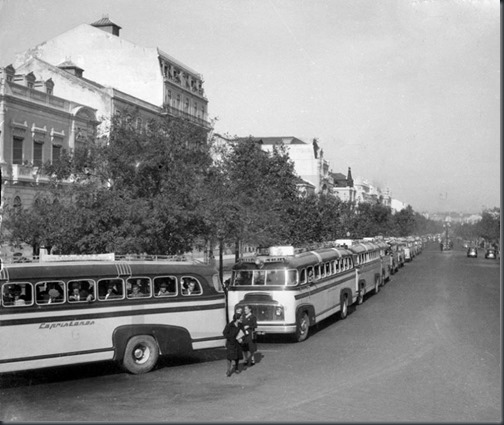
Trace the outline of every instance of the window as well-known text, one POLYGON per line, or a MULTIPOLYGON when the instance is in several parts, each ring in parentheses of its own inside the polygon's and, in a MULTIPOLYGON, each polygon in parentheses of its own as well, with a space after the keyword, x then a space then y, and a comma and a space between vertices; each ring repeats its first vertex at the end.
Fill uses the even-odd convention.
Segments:
POLYGON ((21 209, 22 204, 21 199, 19 196, 14 197, 13 206, 15 209, 21 209))
POLYGON ((181 278, 181 283, 182 293, 184 296, 197 295, 201 294, 202 293, 202 289, 200 284, 198 280, 192 277, 187 277, 187 276, 181 278))
POLYGON ((67 284, 68 301, 71 303, 91 302, 95 300, 95 282, 92 280, 75 280, 73 281, 69 281, 67 284))
POLYGON ((154 285, 155 297, 164 297, 173 296, 177 295, 177 279, 172 276, 168 276, 164 277, 158 277, 154 278, 154 285))
POLYGON ((64 302, 65 296, 64 283, 59 281, 48 281, 46 282, 38 282, 35 287, 36 291, 36 300, 37 304, 60 304, 64 302))
POLYGON ((124 299, 124 283, 122 279, 116 279, 103 279, 98 282, 98 288, 99 300, 103 301, 107 301, 120 299, 124 299))
POLYGON ((311 266, 307 268, 307 279, 308 283, 310 283, 314 281, 314 267, 311 267, 311 266))
POLYGON ((57 145, 53 145, 52 148, 52 162, 53 164, 58 163, 61 157, 61 146, 57 145))
POLYGON ((127 285, 126 283, 127 291, 127 295, 128 299, 142 298, 151 297, 151 282, 149 278, 143 278, 134 277, 127 279, 127 285))
POLYGON ((328 262, 324 265, 326 266, 326 270, 325 272, 326 276, 328 276, 332 274, 331 269, 331 264, 332 263, 328 262))
POLYGON ((42 162, 43 142, 35 141, 34 140, 33 151, 33 162, 34 166, 40 167, 42 166, 42 162))
POLYGON ((299 283, 302 284, 306 283, 306 269, 302 269, 300 272, 299 283))
POLYGON ((15 137, 13 139, 13 164, 22 164, 23 160, 23 138, 15 137))
POLYGON ((33 289, 31 283, 18 283, 14 284, 6 283, 2 287, 2 305, 5 307, 16 307, 28 305, 33 305, 33 289))

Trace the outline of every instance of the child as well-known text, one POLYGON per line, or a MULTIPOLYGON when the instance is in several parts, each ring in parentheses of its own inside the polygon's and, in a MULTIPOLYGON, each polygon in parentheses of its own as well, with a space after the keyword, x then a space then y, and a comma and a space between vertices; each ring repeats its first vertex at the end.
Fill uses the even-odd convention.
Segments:
POLYGON ((228 366, 226 374, 229 378, 234 371, 238 374, 240 373, 239 366, 239 362, 243 357, 241 345, 241 341, 238 340, 237 337, 242 331, 241 326, 241 314, 234 314, 232 320, 226 326, 223 332, 223 334, 226 339, 227 364, 228 366))

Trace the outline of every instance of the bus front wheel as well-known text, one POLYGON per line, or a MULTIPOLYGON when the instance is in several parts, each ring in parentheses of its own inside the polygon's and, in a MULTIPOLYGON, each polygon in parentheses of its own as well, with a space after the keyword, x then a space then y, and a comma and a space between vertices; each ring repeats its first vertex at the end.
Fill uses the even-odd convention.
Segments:
POLYGON ((301 342, 307 339, 309 331, 309 318, 307 313, 303 312, 298 316, 295 336, 297 342, 301 342))
POLYGON ((149 372, 156 365, 159 355, 159 350, 156 342, 153 337, 146 335, 139 335, 131 338, 128 342, 125 349, 123 361, 123 367, 132 374, 140 374, 149 372))

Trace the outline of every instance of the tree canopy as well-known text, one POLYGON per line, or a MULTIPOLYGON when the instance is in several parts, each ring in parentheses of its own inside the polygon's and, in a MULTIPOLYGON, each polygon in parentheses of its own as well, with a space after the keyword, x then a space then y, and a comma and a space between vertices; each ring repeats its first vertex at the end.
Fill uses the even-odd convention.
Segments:
POLYGON ((60 161, 44 165, 43 172, 51 178, 51 182, 32 208, 24 210, 7 206, 3 229, 12 244, 26 243, 34 246, 56 247, 61 254, 114 252, 118 253, 177 254, 191 251, 195 245, 235 244, 244 243, 255 246, 278 244, 298 245, 347 237, 357 238, 380 235, 406 236, 427 230, 429 222, 409 207, 395 214, 383 204, 353 204, 325 194, 302 196, 297 191, 298 177, 287 151, 282 145, 273 147, 272 151, 266 151, 252 138, 230 142, 217 158, 213 153, 217 145, 205 130, 181 118, 166 117, 150 121, 145 128, 137 128, 136 112, 114 117, 109 138, 62 154, 60 161))

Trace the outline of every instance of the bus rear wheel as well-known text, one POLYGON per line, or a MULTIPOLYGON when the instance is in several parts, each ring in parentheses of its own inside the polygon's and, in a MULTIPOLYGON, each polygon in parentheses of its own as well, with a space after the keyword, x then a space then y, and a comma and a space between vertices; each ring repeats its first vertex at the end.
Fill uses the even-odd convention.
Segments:
POLYGON ((295 338, 297 342, 301 342, 307 339, 309 331, 309 318, 307 313, 303 311, 298 317, 296 327, 296 331, 295 338))
POLYGON ((139 335, 131 338, 128 342, 125 349, 123 361, 123 367, 132 374, 139 374, 146 373, 153 369, 156 364, 159 357, 159 350, 156 342, 153 337, 146 335, 139 335))
POLYGON ((346 318, 348 314, 348 298, 345 294, 345 296, 343 296, 341 304, 340 317, 342 320, 346 318))

